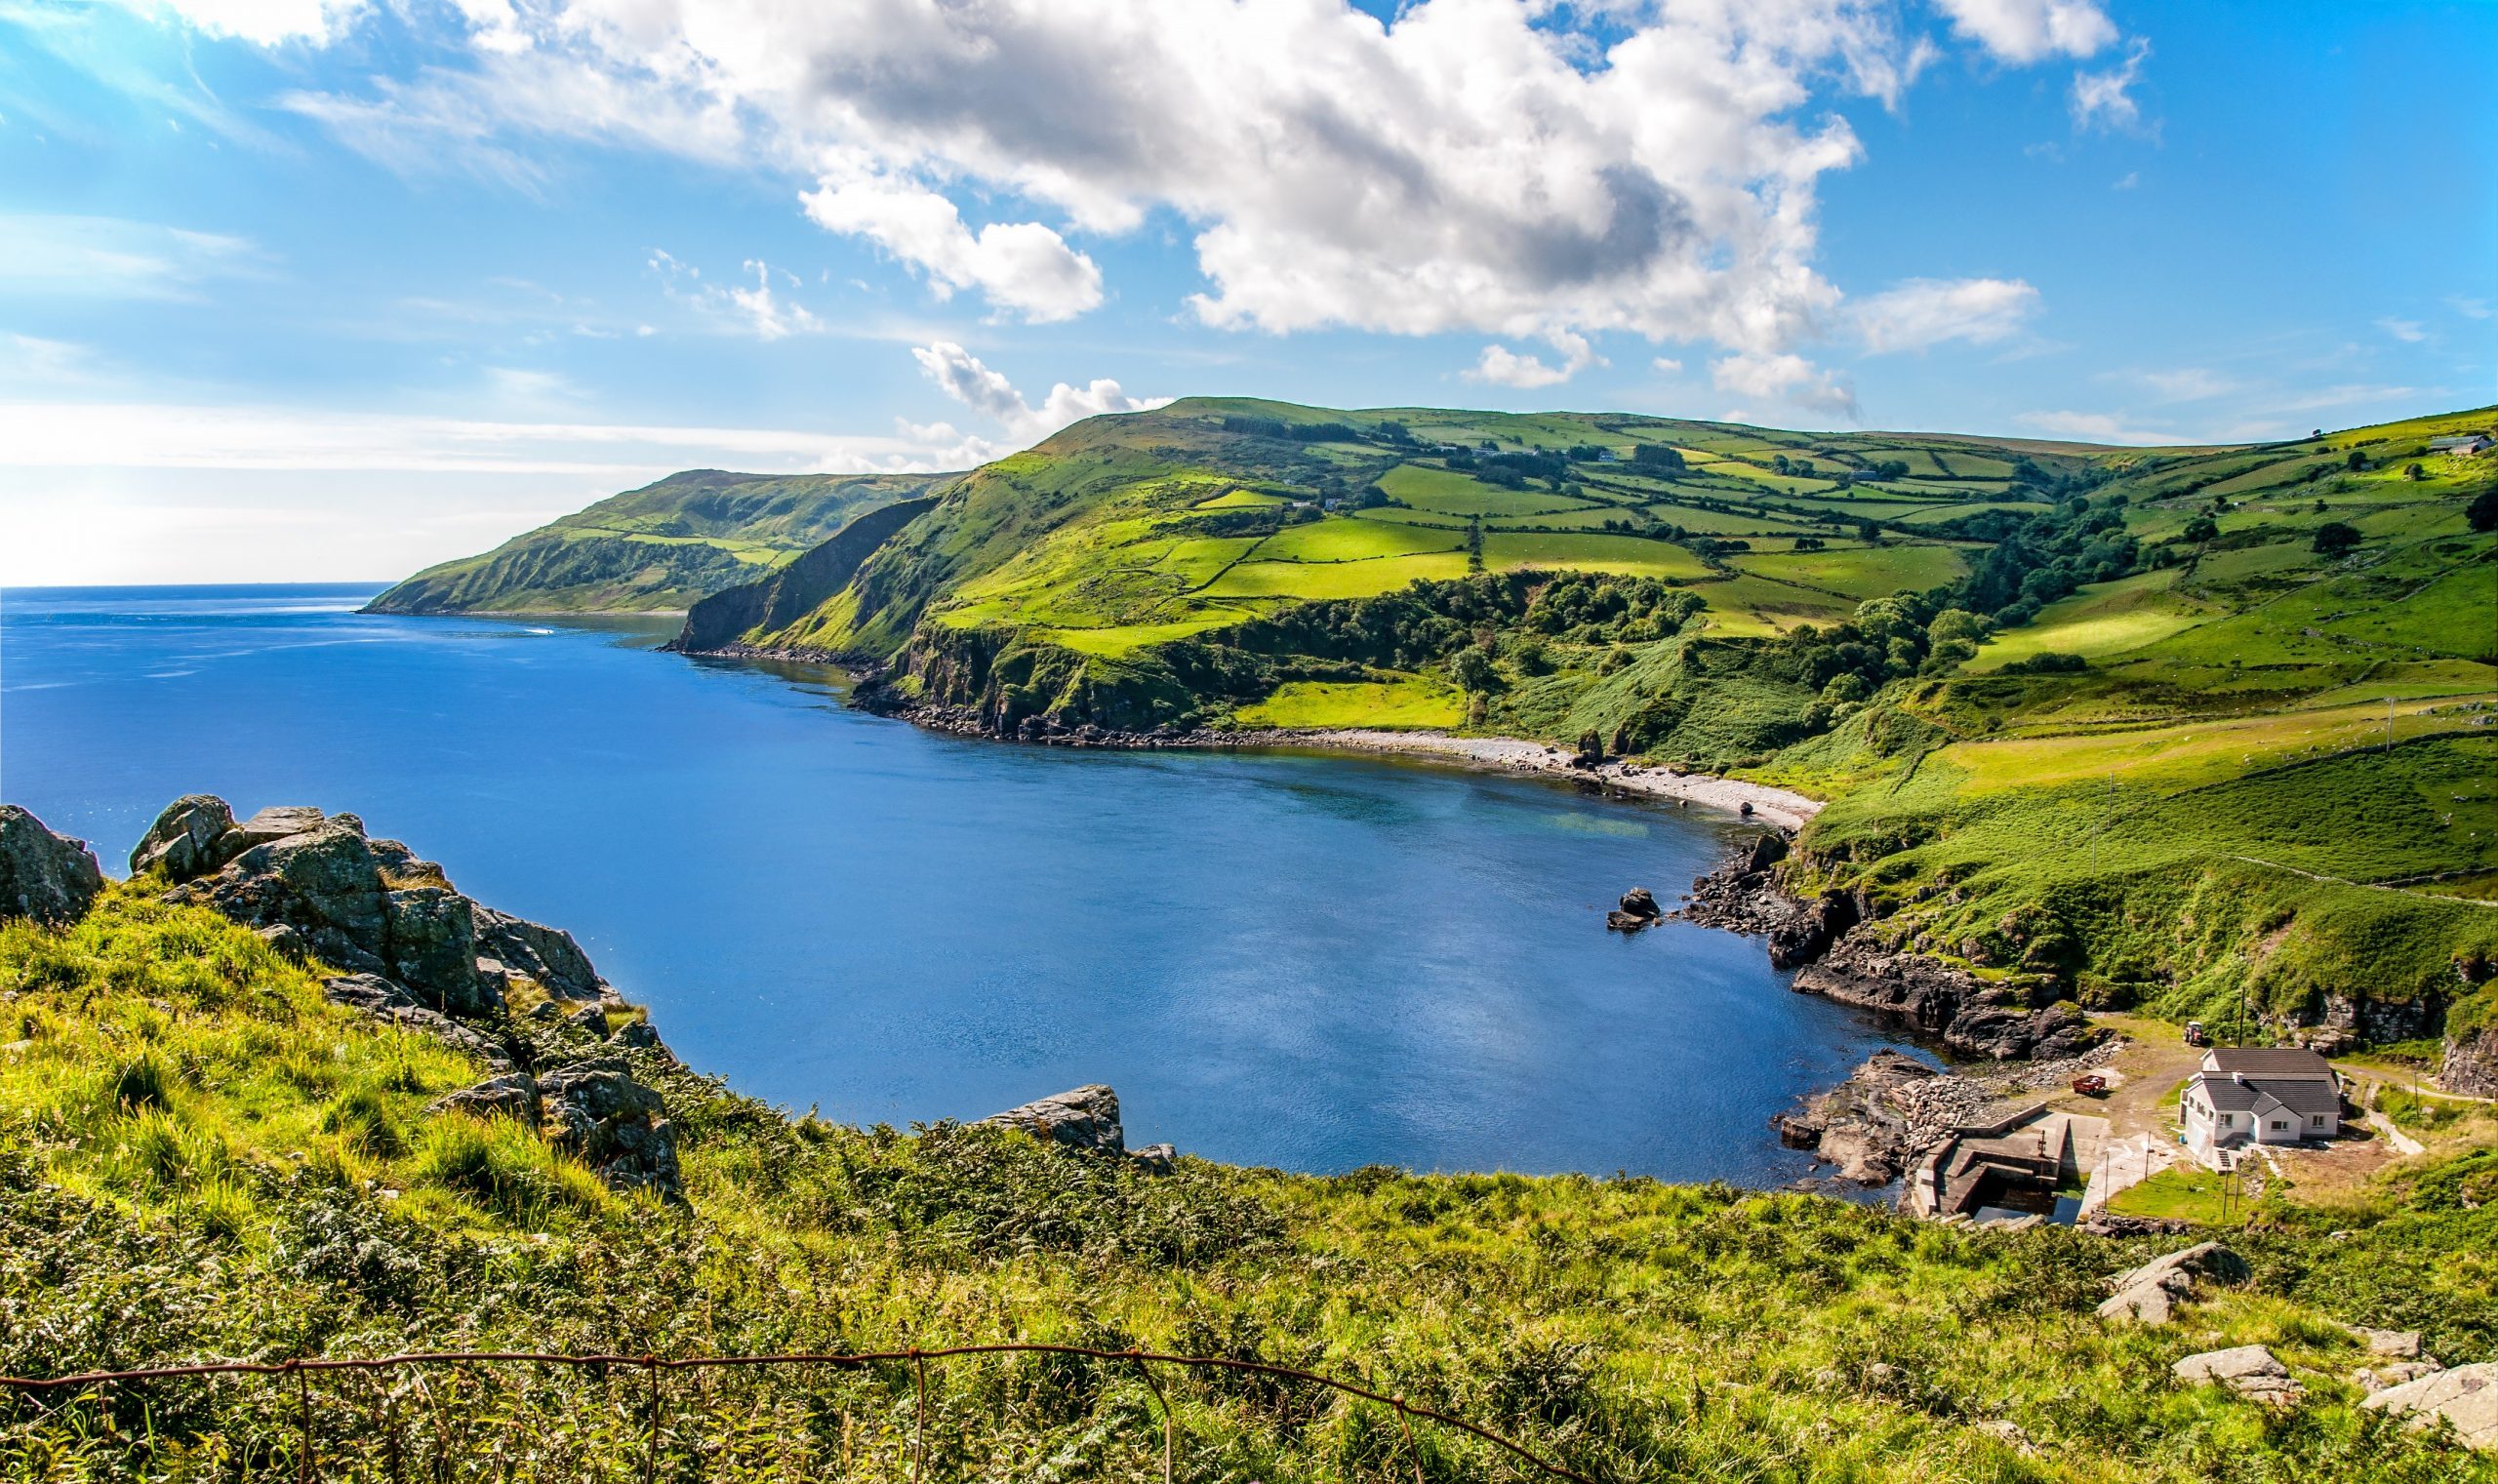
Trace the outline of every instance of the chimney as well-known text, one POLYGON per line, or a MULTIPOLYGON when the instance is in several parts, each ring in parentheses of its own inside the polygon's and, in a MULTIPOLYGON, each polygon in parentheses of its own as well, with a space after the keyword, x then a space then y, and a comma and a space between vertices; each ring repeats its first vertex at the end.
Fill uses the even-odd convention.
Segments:
POLYGON ((2245 1082, 2245 1077, 2243 1071, 2233 1071, 2232 1076, 2233 1082, 2242 1086, 2245 1082))

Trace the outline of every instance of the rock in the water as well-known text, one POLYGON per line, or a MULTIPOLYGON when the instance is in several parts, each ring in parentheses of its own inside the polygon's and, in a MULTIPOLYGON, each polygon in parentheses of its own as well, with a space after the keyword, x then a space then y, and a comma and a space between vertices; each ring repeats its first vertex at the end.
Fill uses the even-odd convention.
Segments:
POLYGON ((2169 1323, 2175 1302, 2190 1296, 2198 1280, 2205 1278, 2228 1283, 2244 1282, 2250 1271, 2242 1259, 2214 1242, 2204 1242, 2163 1256, 2111 1279, 2112 1297, 2098 1305, 2098 1316, 2112 1320, 2122 1319, 2156 1327, 2169 1323))
POLYGON ((1108 1085, 1088 1085, 995 1114, 980 1122, 1022 1130, 1047 1143, 1077 1149, 1123 1153, 1125 1147, 1116 1094, 1108 1085))
POLYGON ((214 795, 184 795, 162 811, 132 852, 129 862, 133 876, 160 871, 170 883, 178 885, 219 868, 248 845, 236 827, 229 805, 214 795))
POLYGON ((1645 887, 1634 887, 1623 895, 1619 902, 1620 911, 1631 916, 1651 921, 1661 919, 1663 912, 1651 892, 1645 887))
POLYGON ((2498 1362, 2485 1362, 2455 1367, 2391 1386, 2362 1399, 2360 1406, 2411 1416, 2414 1425, 2430 1425, 2441 1418, 2452 1424, 2458 1439, 2477 1449, 2498 1449, 2498 1362))
POLYGON ((2177 1361, 2171 1369, 2179 1379, 2194 1384, 2224 1384, 2243 1396, 2272 1405, 2287 1405, 2303 1395, 2303 1387, 2289 1376, 2288 1370, 2265 1345, 2254 1344, 2194 1354, 2177 1361))
POLYGON ((544 1130, 552 1143, 587 1163, 611 1185, 621 1189, 648 1188, 672 1197, 682 1193, 673 1124, 667 1118, 661 1094, 635 1081, 621 1058, 596 1058, 544 1072, 537 1081, 544 1130))
POLYGON ((1872 1186, 1893 1181, 1915 1155, 1973 1114, 1981 1097, 1940 1076, 1935 1069, 1894 1051, 1876 1051, 1836 1088, 1807 1100, 1799 1108, 1773 1118, 1783 1143, 1792 1147, 1816 1149, 1824 1159, 1836 1166, 1839 1178, 1872 1186), (1928 1097, 1929 1090, 1940 1087, 1948 1097, 1928 1097))
POLYGON ((539 1086, 527 1072, 513 1071, 497 1075, 439 1099, 427 1106, 427 1113, 463 1112, 479 1117, 505 1116, 535 1123, 538 1113, 539 1086))
POLYGON ((286 929, 293 950, 357 973, 386 978, 413 991, 416 1002, 448 1015, 497 1014, 514 978, 526 978, 560 999, 596 1000, 612 993, 569 935, 485 907, 454 890, 440 869, 396 841, 369 839, 359 819, 302 807, 265 809, 202 847, 186 844, 231 812, 212 796, 191 796, 170 808, 150 831, 169 875, 179 855, 187 865, 216 861, 215 868, 175 886, 167 900, 204 904, 258 930, 286 929))
POLYGON ((1606 926, 1609 932, 1637 933, 1652 925, 1657 919, 1619 909, 1608 910, 1606 917, 1606 926))
POLYGON ((0 805, 0 918, 20 917, 51 926, 64 925, 84 916, 103 885, 100 865, 83 841, 55 834, 30 813, 16 805, 0 805))

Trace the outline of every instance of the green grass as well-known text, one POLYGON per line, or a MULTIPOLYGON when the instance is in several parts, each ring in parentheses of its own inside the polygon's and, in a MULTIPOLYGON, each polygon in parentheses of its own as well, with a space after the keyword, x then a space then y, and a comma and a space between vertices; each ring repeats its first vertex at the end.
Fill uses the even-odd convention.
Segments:
POLYGON ((1953 582, 1965 573, 1965 561, 1958 549, 1937 545, 1885 545, 1791 554, 1738 555, 1729 564, 1755 575, 1798 585, 1826 589, 1854 600, 1884 596, 1899 590, 1920 591, 1953 582))
POLYGON ((1708 568, 1685 547, 1638 538, 1598 535, 1494 534, 1484 540, 1484 563, 1494 571, 1529 568, 1615 573, 1692 582, 1708 576, 1708 568))
POLYGON ((2222 1176, 2202 1168, 2180 1165, 2158 1173, 2115 1194, 2106 1204, 2111 1212, 2123 1216, 2189 1222, 2201 1225, 2244 1225, 2269 1209, 2273 1196, 2269 1190, 2250 1200, 2242 1184, 2227 1183, 2222 1176))
MULTIPOLYGON (((891 1348, 1006 1338, 1253 1358, 1339 1373, 1494 1428, 1590 1477, 2137 1484, 2362 1477, 2414 1484, 2486 1477, 2486 1461, 2360 1407, 2342 1376, 2366 1358, 2342 1322, 2424 1329, 2430 1349, 2455 1364, 2498 1356, 2498 1161, 2484 1150, 2427 1165, 2349 1205, 2308 1210, 2279 1197, 2233 1244, 2254 1266, 2249 1285, 2205 1288, 2168 1330, 2106 1324, 2092 1316, 2108 1276, 2175 1243, 1945 1228, 1823 1196, 1565 1176, 1293 1175, 1184 1160, 1158 1180, 992 1129, 858 1130, 785 1116, 650 1053, 631 1053, 679 1127, 687 1204, 609 1194, 517 1125, 423 1118, 423 1102, 480 1069, 320 1003, 309 978, 237 927, 120 892, 67 934, 0 927, 0 987, 17 1046, 0 1063, 0 1371, 47 1375, 178 1358, 516 1348, 634 1355, 891 1348), (2260 1342, 2302 1370, 2311 1396, 2288 1416, 2166 1374, 2189 1351, 2260 1342)), ((671 1484, 906 1478, 923 1441, 926 1477, 1158 1477, 1162 1410, 1133 1365, 996 1356, 928 1366, 924 1432, 912 1366, 669 1375, 478 1366, 427 1373, 423 1391, 346 1372, 311 1378, 320 1477, 654 1477, 671 1484)), ((1308 1481, 1517 1477, 1487 1445, 1317 1389, 1163 1367, 1153 1379, 1174 1422, 1176 1476, 1308 1481)), ((27 1478, 287 1477, 298 1468, 295 1389, 283 1379, 157 1385, 0 1409, 0 1454, 27 1478)))
POLYGON ((1403 677, 1379 682, 1288 682, 1264 701, 1235 712, 1235 721, 1244 726, 1300 729, 1348 728, 1413 729, 1450 729, 1462 726, 1466 718, 1465 696, 1446 683, 1423 677, 1403 677))

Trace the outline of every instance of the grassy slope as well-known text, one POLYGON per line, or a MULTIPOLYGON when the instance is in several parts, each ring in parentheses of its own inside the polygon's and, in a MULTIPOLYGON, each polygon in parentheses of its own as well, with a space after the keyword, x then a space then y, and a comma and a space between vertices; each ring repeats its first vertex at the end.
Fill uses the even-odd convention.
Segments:
MULTIPOLYGON (((120 889, 67 932, 0 927, 8 1049, 0 1059, 0 1371, 37 1374, 194 1357, 503 1346, 647 1353, 890 1347, 1009 1336, 1264 1358, 1345 1373, 1501 1428, 1598 1478, 2096 1480, 2487 1479, 2488 1462, 2359 1409, 2344 1375, 2366 1357, 2331 1320, 2421 1328, 2449 1362, 2497 1356, 2498 1158, 2469 1154, 2346 1209, 2267 1203, 2268 1225, 2231 1238, 2258 1270, 2246 1291, 2214 1291, 2168 1331, 2105 1326, 2090 1315, 2104 1276, 2165 1244, 2101 1242, 2053 1227, 2005 1237, 1932 1226, 1823 1197, 1567 1178, 1281 1175, 1187 1161, 1167 1180, 1048 1151, 1016 1135, 944 1127, 913 1137, 793 1121, 636 1051, 682 1131, 688 1207, 617 1196, 517 1126, 424 1117, 425 1101, 479 1069, 322 1003, 311 978, 235 926, 120 889), (2297 1368, 2312 1399, 2285 1416, 2168 1378, 2183 1353, 2260 1341, 2297 1368)), ((495 1476, 624 1479, 643 1466, 642 1380, 510 1369, 431 1375, 421 1395, 343 1376, 314 1382, 324 1477, 381 1476, 392 1421, 412 1477, 446 1451, 495 1476)), ((913 1413, 908 1368, 665 1382, 662 1479, 895 1479, 907 1467, 913 1413)), ((1127 1368, 1024 1358, 930 1367, 934 1477, 1136 1478, 1159 1468, 1153 1399, 1127 1368)), ((0 1402, 0 1452, 27 1478, 257 1477, 294 1471, 294 1393, 279 1383, 164 1383, 118 1408, 0 1402)), ((1289 1387, 1166 1373, 1184 1477, 1321 1480, 1407 1477, 1415 1466, 1390 1413, 1289 1387)), ((1417 1424, 1427 1478, 1511 1477, 1483 1448, 1417 1424)))
POLYGON ((1836 800, 1807 840, 1827 885, 1869 885, 1902 908, 1897 931, 1938 952, 2061 976, 2085 999, 2208 1014, 2251 983, 2276 1018, 2314 1018, 2357 992, 2436 1004, 2463 991, 2455 962, 2498 953, 2498 913, 2456 899, 2498 900, 2498 802, 2478 783, 2498 696, 2498 537, 2471 533, 2461 509, 2498 468, 2426 454, 2429 436, 2489 421, 2486 409, 2260 448, 2139 450, 1911 434, 1815 434, 1637 418, 1387 409, 1343 413, 1260 402, 1189 400, 1150 414, 1091 421, 975 475, 777 642, 888 656, 913 642, 905 691, 928 677, 956 702, 1004 685, 1012 715, 1085 710, 1114 727, 1183 713, 1220 725, 1458 725, 1468 715, 1443 667, 1282 665, 1242 691, 1239 670, 1190 658, 1190 647, 1309 602, 1397 592, 1413 582, 1524 568, 1651 578, 1700 596, 1707 610, 1671 638, 1561 627, 1537 640, 1490 619, 1498 676, 1472 726, 1569 743, 1591 731, 1650 757, 1790 783, 1836 800), (1896 681, 1871 699, 1830 702, 1760 662, 1778 636, 1850 623, 1865 600, 1952 584, 1989 560, 1975 518, 2021 519, 2055 508, 2036 483, 2012 481, 2022 459, 2119 513, 2137 573, 2083 586, 1984 643, 1965 666, 1896 681), (1600 445, 1622 456, 1505 489, 1445 454, 1490 441, 1505 453, 1600 445), (1226 419, 1351 425, 1354 436, 1290 440, 1226 419), (2329 520, 2361 533, 2352 555, 2317 555, 2312 538, 2329 520), (2451 734, 2370 760, 2390 700, 2398 740, 2451 734), (1671 473, 1627 458, 1646 442, 1680 450, 1686 468, 1671 473))
POLYGON ((822 475, 767 476, 696 469, 610 498, 479 555, 436 565, 392 587, 371 605, 380 612, 569 612, 682 609, 703 596, 756 577, 827 539, 858 514, 915 495, 947 475, 822 475))

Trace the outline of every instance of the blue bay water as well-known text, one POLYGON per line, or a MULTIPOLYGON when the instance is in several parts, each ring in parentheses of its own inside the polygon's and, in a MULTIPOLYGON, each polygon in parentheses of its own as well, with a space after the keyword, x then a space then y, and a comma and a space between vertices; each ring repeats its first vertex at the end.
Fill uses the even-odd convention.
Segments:
POLYGON ((1806 1173, 1806 1157, 1777 1147, 1766 1119, 1890 1039, 1852 1012, 1788 990, 1755 943, 1677 923, 1632 939, 1603 931, 1602 910, 1632 884, 1670 901, 1740 832, 1712 815, 1590 799, 1545 782, 1413 764, 1289 753, 1078 753, 950 739, 843 708, 834 675, 685 659, 652 651, 671 623, 388 618, 352 613, 370 587, 15 590, 0 600, 0 795, 91 841, 114 872, 156 810, 181 792, 219 792, 243 812, 281 802, 358 812, 375 833, 402 838, 482 902, 570 930, 687 1061, 760 1098, 860 1123, 968 1118, 1088 1081, 1118 1087, 1132 1143, 1164 1142, 1217 1159, 1329 1172, 1376 1161, 1434 1170, 1585 1171, 1775 1184, 1806 1173))

